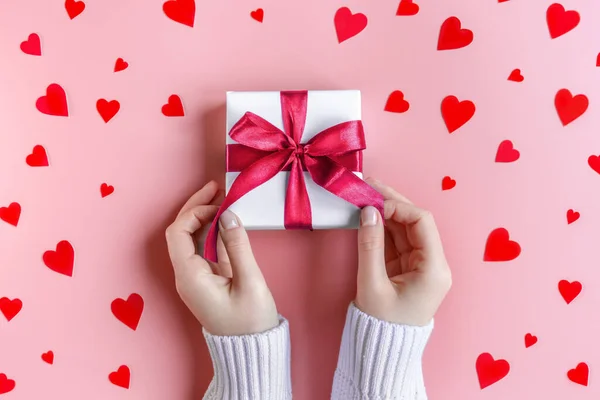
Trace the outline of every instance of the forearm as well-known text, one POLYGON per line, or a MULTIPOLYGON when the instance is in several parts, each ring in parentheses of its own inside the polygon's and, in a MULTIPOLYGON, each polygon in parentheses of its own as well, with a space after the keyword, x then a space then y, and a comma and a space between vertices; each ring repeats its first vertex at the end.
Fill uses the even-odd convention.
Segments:
POLYGON ((290 346, 289 323, 281 316, 279 326, 263 333, 250 335, 236 336, 216 336, 204 331, 205 336, 213 363, 214 377, 205 395, 203 400, 260 400, 264 399, 277 400, 288 400, 292 398, 291 389, 290 362, 290 346))
POLYGON ((424 349, 433 328, 433 321, 425 327, 415 327, 389 323, 367 315, 351 304, 348 310, 333 387, 331 399, 336 400, 381 400, 385 399, 406 400, 426 400, 427 397, 423 381, 421 360, 424 349))

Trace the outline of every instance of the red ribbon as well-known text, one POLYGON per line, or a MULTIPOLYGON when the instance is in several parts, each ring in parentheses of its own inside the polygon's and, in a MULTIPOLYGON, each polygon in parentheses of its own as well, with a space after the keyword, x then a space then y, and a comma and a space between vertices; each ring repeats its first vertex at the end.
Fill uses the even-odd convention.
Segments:
POLYGON ((217 249, 218 220, 222 213, 243 196, 257 187, 266 182, 282 171, 290 171, 286 195, 284 217, 284 225, 286 229, 312 229, 312 218, 311 207, 302 170, 307 170, 313 181, 326 190, 362 209, 368 205, 375 206, 383 215, 383 198, 376 190, 355 175, 352 171, 362 171, 362 152, 366 147, 362 121, 350 121, 338 124, 319 133, 306 143, 300 143, 304 129, 307 111, 308 91, 281 92, 280 93, 284 131, 282 131, 258 115, 248 112, 234 125, 229 134, 238 144, 227 145, 227 172, 240 171, 212 223, 206 241, 204 257, 213 262, 217 261, 217 249))

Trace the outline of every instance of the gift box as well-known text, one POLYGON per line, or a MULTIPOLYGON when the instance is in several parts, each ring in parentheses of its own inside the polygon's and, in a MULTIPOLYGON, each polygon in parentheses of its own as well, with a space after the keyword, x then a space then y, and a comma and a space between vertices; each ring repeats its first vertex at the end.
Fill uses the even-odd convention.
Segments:
POLYGON ((212 242, 216 243, 217 219, 226 208, 237 214, 247 229, 309 229, 356 228, 359 223, 360 209, 370 204, 383 211, 383 201, 380 194, 362 180, 362 152, 366 147, 364 130, 361 120, 361 96, 358 90, 339 90, 335 91, 251 92, 227 92, 226 183, 226 198, 210 229, 204 256, 214 260, 216 256, 212 242))

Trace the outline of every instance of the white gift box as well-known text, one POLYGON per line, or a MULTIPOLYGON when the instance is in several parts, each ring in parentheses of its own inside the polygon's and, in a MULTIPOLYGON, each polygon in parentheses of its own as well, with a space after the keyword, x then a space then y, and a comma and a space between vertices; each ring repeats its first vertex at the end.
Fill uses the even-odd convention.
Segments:
MULTIPOLYGON (((284 229, 284 212, 287 183, 290 172, 282 171, 268 181, 246 194, 231 206, 230 210, 237 214, 247 229, 284 229)), ((361 95, 359 90, 338 90, 336 91, 308 91, 306 123, 301 142, 305 143, 320 132, 339 123, 355 120, 361 120, 361 95)), ((303 171, 312 211, 312 224, 314 229, 349 228, 358 228, 360 211, 356 206, 318 186, 312 179, 307 171, 303 171)), ((251 112, 261 117, 283 131, 283 125, 280 92, 227 92, 227 101, 226 144, 238 143, 228 135, 232 128, 246 112, 251 112)), ((226 172, 226 192, 228 192, 240 172, 226 172)), ((361 172, 354 172, 358 177, 362 178, 361 172)))

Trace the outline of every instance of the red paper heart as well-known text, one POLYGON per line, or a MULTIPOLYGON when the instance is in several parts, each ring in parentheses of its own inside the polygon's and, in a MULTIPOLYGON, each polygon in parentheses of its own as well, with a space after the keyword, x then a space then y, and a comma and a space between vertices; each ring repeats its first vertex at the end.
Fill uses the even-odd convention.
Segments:
POLYGON ((519 69, 514 69, 511 73, 508 78, 509 81, 519 82, 523 82, 524 78, 521 73, 521 70, 519 69))
POLYGON ((573 382, 584 386, 588 386, 589 370, 589 366, 583 362, 578 364, 576 368, 568 371, 567 375, 569 379, 573 382))
POLYGON ((125 365, 123 365, 118 368, 118 370, 109 374, 109 378, 110 382, 117 386, 122 387, 129 390, 130 382, 130 369, 125 365))
POLYGON ((56 272, 67 276, 72 277, 74 265, 74 250, 71 244, 68 241, 64 240, 57 244, 56 251, 48 250, 43 255, 43 261, 47 267, 56 272))
POLYGON ((519 159, 520 153, 518 150, 514 149, 512 141, 508 140, 503 140, 500 144, 497 151, 495 162, 501 162, 506 163, 513 162, 519 159))
POLYGON ((346 7, 339 8, 335 14, 334 21, 339 44, 355 36, 364 30, 368 23, 367 17, 361 13, 353 14, 350 9, 346 7))
POLYGON ((46 90, 46 95, 39 98, 36 103, 36 108, 44 114, 56 116, 61 116, 68 117, 68 108, 66 94, 64 90, 60 85, 53 83, 48 86, 46 90))
POLYGON ((597 155, 593 155, 588 158, 588 163, 591 168, 596 172, 599 174, 600 174, 600 155, 596 156, 597 155))
POLYGON ((501 3, 509 1, 510 0, 498 0, 498 3, 501 3))
POLYGON ((547 22, 551 38, 554 39, 559 37, 567 33, 576 27, 580 21, 580 14, 576 11, 565 11, 565 8, 561 4, 555 3, 550 6, 547 10, 547 22))
POLYGON ((71 20, 78 16, 80 14, 84 11, 86 5, 83 1, 67 0, 65 2, 65 7, 68 14, 71 20))
POLYGON ((401 0, 398 7, 396 15, 399 16, 409 16, 416 15, 419 11, 419 5, 415 3, 413 3, 413 0, 401 0))
POLYGON ((0 219, 13 226, 17 226, 20 218, 21 212, 21 207, 19 203, 13 202, 7 207, 0 207, 0 219))
POLYGON ((8 379, 6 375, 2 373, 0 373, 0 394, 4 394, 10 392, 15 388, 16 384, 14 380, 10 379, 8 379))
POLYGON ((44 147, 40 145, 36 145, 33 149, 31 154, 26 157, 26 162, 29 166, 34 167, 45 167, 49 166, 49 164, 46 151, 44 147))
POLYGON ((566 280, 561 280, 558 285, 559 292, 568 305, 581 293, 582 289, 582 284, 577 281, 570 282, 566 280))
POLYGON ((196 9, 195 0, 172 0, 166 1, 163 5, 163 11, 167 17, 174 21, 193 28, 195 21, 195 15, 196 9))
POLYGON ((497 382, 506 377, 510 370, 510 364, 505 360, 500 359, 496 361, 490 353, 483 353, 477 358, 476 365, 476 369, 481 390, 497 382))
POLYGON ((162 106, 162 112, 164 116, 171 117, 183 117, 185 113, 181 99, 178 95, 173 94, 169 98, 167 103, 162 106))
POLYGON ((114 72, 117 72, 122 71, 128 68, 129 65, 128 62, 124 61, 123 58, 118 58, 116 61, 114 69, 114 72))
POLYGON ((124 300, 120 298, 115 299, 111 304, 111 310, 113 314, 117 319, 130 328, 135 331, 137 329, 144 307, 144 302, 142 297, 138 293, 134 293, 129 296, 127 300, 124 300))
POLYGON ((21 310, 23 305, 21 300, 17 298, 11 300, 3 296, 0 300, 0 311, 6 317, 7 321, 11 321, 21 310))
POLYGON ((114 187, 105 183, 102 183, 100 189, 102 199, 103 198, 107 196, 108 196, 114 192, 114 187))
POLYGON ((54 355, 53 351, 49 351, 47 352, 42 354, 41 357, 42 360, 51 365, 53 364, 54 359, 54 355))
POLYGON ((24 53, 29 55, 40 56, 42 55, 41 50, 41 45, 40 36, 35 33, 29 34, 28 40, 21 42, 20 48, 24 53))
POLYGON ((262 8, 258 8, 257 10, 251 12, 250 14, 251 18, 252 18, 257 21, 262 23, 264 18, 264 11, 262 8))
POLYGON ((97 110, 106 124, 119 112, 120 108, 120 103, 116 100, 108 101, 104 99, 99 99, 96 104, 97 110))
POLYGON ((473 117, 476 109, 474 103, 468 100, 460 101, 454 96, 448 96, 441 102, 441 112, 449 133, 452 133, 461 127, 473 117))
POLYGON ((555 106, 559 117, 564 127, 565 126, 577 119, 587 110, 589 104, 587 96, 581 94, 574 96, 571 93, 568 89, 560 89, 555 96, 555 106))
POLYGON ((538 340, 537 336, 535 336, 529 333, 528 332, 525 336, 525 347, 528 348, 534 345, 538 342, 538 340))
POLYGON ((470 44, 473 40, 473 32, 470 30, 461 28, 461 21, 455 16, 447 18, 442 25, 440 30, 437 49, 440 50, 449 50, 462 48, 470 44))
POLYGON ((597 56, 596 65, 598 67, 600 67, 600 52, 597 56))
POLYGON ((449 190, 455 187, 456 185, 456 181, 449 176, 445 176, 442 181, 442 190, 449 190))
POLYGON ((490 233, 487 240, 484 255, 484 261, 492 262, 503 261, 510 261, 515 259, 521 254, 521 248, 519 243, 510 240, 508 231, 504 228, 497 228, 490 233))
POLYGON ((404 98, 403 92, 399 90, 394 90, 389 96, 385 106, 385 111, 396 113, 403 113, 409 110, 410 105, 404 98))
POLYGON ((580 213, 573 210, 574 209, 569 209, 567 212, 567 220, 568 224, 570 224, 576 221, 580 218, 580 213))

